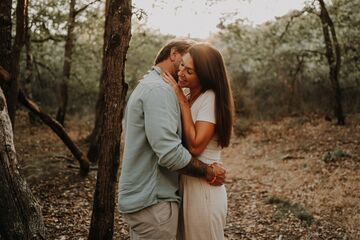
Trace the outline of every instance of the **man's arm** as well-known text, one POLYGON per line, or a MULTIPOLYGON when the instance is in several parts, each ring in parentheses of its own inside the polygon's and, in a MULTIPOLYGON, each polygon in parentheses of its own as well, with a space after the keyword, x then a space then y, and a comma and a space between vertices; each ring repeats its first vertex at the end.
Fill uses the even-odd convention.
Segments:
POLYGON ((176 98, 169 86, 168 87, 164 81, 164 86, 154 86, 147 91, 143 96, 143 102, 144 120, 146 137, 152 149, 157 156, 159 165, 168 169, 171 171, 176 171, 187 166, 191 159, 191 154, 182 145, 181 139, 178 133, 180 117, 176 98))
POLYGON ((182 146, 180 137, 177 133, 178 123, 177 101, 170 90, 170 92, 161 87, 157 87, 149 91, 144 98, 143 104, 144 108, 145 130, 147 139, 152 149, 159 158, 158 163, 159 165, 167 168, 172 171, 177 171, 180 173, 196 177, 205 178, 211 185, 223 185, 225 178, 225 170, 221 165, 216 163, 209 165, 202 162, 197 159, 192 157, 190 153, 182 146))
POLYGON ((208 165, 193 157, 192 158, 188 164, 183 168, 178 170, 179 173, 195 177, 204 178, 212 185, 219 186, 223 184, 224 184, 226 171, 221 165, 222 164, 215 163, 208 165))

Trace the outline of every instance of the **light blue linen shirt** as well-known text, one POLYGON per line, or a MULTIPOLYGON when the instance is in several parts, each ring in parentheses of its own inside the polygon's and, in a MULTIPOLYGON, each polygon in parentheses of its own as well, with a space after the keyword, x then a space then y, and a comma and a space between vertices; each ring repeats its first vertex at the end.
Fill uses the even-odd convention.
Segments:
POLYGON ((125 139, 124 156, 122 162, 122 168, 119 183, 119 210, 123 213, 128 213, 135 212, 162 201, 181 201, 178 192, 179 186, 177 170, 186 166, 190 161, 191 155, 183 146, 181 142, 181 114, 179 105, 175 94, 171 88, 161 77, 159 68, 154 67, 139 83, 132 93, 128 101, 125 113, 125 126, 124 135, 125 139))

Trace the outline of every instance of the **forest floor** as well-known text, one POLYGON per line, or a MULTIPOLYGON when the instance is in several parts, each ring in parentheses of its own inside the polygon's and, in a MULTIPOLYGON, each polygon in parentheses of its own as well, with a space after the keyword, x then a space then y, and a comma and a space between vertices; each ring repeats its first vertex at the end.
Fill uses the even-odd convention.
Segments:
MULTIPOLYGON (((347 126, 340 127, 315 115, 297 117, 290 117, 275 121, 265 121, 254 123, 244 137, 234 137, 232 145, 223 152, 224 162, 229 171, 226 185, 228 193, 228 215, 225 233, 227 239, 275 239, 279 240, 296 239, 360 239, 360 115, 349 116, 347 126)), ((97 172, 92 170, 87 178, 79 177, 78 169, 68 167, 73 164, 72 156, 53 132, 43 124, 29 125, 26 112, 18 111, 16 129, 14 139, 21 171, 41 205, 47 232, 47 239, 87 239, 91 216, 92 203, 97 172)), ((70 119, 66 127, 69 134, 85 151, 86 147, 84 140, 92 127, 92 120, 83 116, 70 119)), ((115 210, 115 222, 114 239, 128 239, 128 230, 119 213, 115 210)))

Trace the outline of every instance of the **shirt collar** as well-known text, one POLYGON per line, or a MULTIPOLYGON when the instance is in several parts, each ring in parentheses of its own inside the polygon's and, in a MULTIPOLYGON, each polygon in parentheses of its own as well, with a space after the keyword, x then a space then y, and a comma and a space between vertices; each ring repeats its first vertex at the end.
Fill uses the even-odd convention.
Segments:
POLYGON ((160 76, 161 72, 161 68, 157 66, 152 66, 152 70, 155 70, 160 76))

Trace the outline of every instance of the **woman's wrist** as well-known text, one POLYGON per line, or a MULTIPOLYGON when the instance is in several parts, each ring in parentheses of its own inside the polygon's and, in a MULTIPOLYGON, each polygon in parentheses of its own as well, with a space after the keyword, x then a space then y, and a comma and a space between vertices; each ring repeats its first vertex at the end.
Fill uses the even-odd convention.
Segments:
POLYGON ((189 107, 190 109, 190 106, 188 100, 184 97, 178 97, 178 100, 181 107, 189 107))

